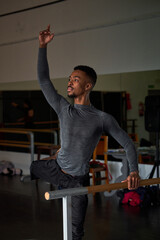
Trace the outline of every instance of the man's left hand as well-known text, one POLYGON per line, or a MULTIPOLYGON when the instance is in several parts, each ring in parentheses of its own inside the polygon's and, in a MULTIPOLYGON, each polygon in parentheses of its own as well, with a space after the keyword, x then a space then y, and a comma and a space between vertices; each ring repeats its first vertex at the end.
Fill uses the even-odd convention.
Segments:
POLYGON ((134 190, 138 188, 139 187, 140 177, 138 171, 134 171, 136 172, 131 172, 129 176, 128 176, 126 180, 125 180, 121 182, 128 182, 128 189, 130 190, 134 190))

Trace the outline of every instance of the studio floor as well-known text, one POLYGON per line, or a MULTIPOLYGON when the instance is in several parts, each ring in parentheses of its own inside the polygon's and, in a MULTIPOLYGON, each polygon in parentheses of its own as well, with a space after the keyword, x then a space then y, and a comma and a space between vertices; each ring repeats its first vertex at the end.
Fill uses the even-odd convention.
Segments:
MULTIPOLYGON (((60 199, 50 201, 46 201, 44 197, 44 193, 50 190, 50 185, 42 181, 38 181, 38 189, 36 186, 35 182, 26 181, 21 182, 19 176, 10 177, 4 176, 0 176, 0 239, 3 240, 63 240, 62 215, 62 203, 60 199)), ((160 234, 160 205, 144 208, 119 205, 119 198, 115 193, 113 196, 105 197, 103 193, 99 193, 93 199, 93 195, 89 195, 89 202, 85 225, 85 233, 84 240, 117 240, 121 239, 140 240, 159 240, 160 234)))

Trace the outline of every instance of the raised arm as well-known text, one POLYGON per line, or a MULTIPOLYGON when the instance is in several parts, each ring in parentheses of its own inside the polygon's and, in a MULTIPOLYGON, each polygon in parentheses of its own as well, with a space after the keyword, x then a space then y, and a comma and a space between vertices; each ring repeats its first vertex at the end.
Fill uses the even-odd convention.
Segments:
POLYGON ((58 114, 60 113, 64 105, 64 104, 68 103, 62 96, 58 94, 53 85, 50 79, 49 71, 49 67, 47 57, 47 46, 52 40, 54 36, 54 34, 50 32, 50 25, 48 25, 47 29, 40 32, 39 35, 39 45, 38 64, 38 80, 43 93, 46 99, 50 105, 56 112, 58 114))

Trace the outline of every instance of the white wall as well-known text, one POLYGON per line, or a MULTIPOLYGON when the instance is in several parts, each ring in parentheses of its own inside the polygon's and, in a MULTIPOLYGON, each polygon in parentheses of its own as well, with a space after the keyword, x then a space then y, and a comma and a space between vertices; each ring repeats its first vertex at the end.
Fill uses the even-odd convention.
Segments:
MULTIPOLYGON (((156 0, 83 0, 67 0, 60 3, 29 11, 3 17, 0 17, 0 29, 1 33, 0 42, 0 53, 1 57, 0 68, 1 75, 0 82, 14 82, 29 81, 37 79, 36 68, 38 41, 38 32, 46 27, 50 23, 55 32, 55 38, 49 47, 49 58, 51 69, 51 78, 67 77, 75 65, 80 64, 88 64, 95 68, 98 74, 103 74, 151 70, 160 69, 159 53, 160 51, 160 33, 159 29, 160 23, 160 1, 156 0)), ((42 3, 46 3, 46 1, 39 1, 1 0, 1 5, 0 14, 36 5, 42 3)))
POLYGON ((88 64, 95 68, 98 74, 98 81, 95 90, 110 91, 125 91, 129 92, 131 96, 132 110, 128 111, 128 118, 136 118, 138 127, 137 131, 140 138, 143 137, 148 139, 148 133, 144 128, 144 118, 138 116, 138 105, 139 101, 144 101, 148 91, 148 85, 157 83, 160 78, 160 71, 149 71, 151 70, 160 70, 160 33, 159 29, 160 23, 160 0, 69 0, 45 7, 2 17, 1 14, 26 8, 41 4, 47 2, 44 0, 1 0, 0 17, 0 70, 1 74, 0 79, 0 90, 34 90, 39 89, 37 78, 36 68, 38 48, 38 33, 50 23, 55 33, 55 38, 48 48, 48 54, 51 78, 54 79, 55 86, 59 93, 66 96, 66 80, 75 65, 80 64, 88 64))

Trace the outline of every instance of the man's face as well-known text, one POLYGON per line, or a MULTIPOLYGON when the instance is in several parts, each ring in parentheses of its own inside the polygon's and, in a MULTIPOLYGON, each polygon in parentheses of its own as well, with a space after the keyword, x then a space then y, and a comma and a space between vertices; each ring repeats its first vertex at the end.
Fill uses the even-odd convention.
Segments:
POLYGON ((90 80, 86 73, 80 70, 77 70, 73 71, 69 78, 67 92, 69 97, 70 97, 74 98, 79 97, 85 94, 86 93, 88 84, 92 84, 90 82, 90 80))

